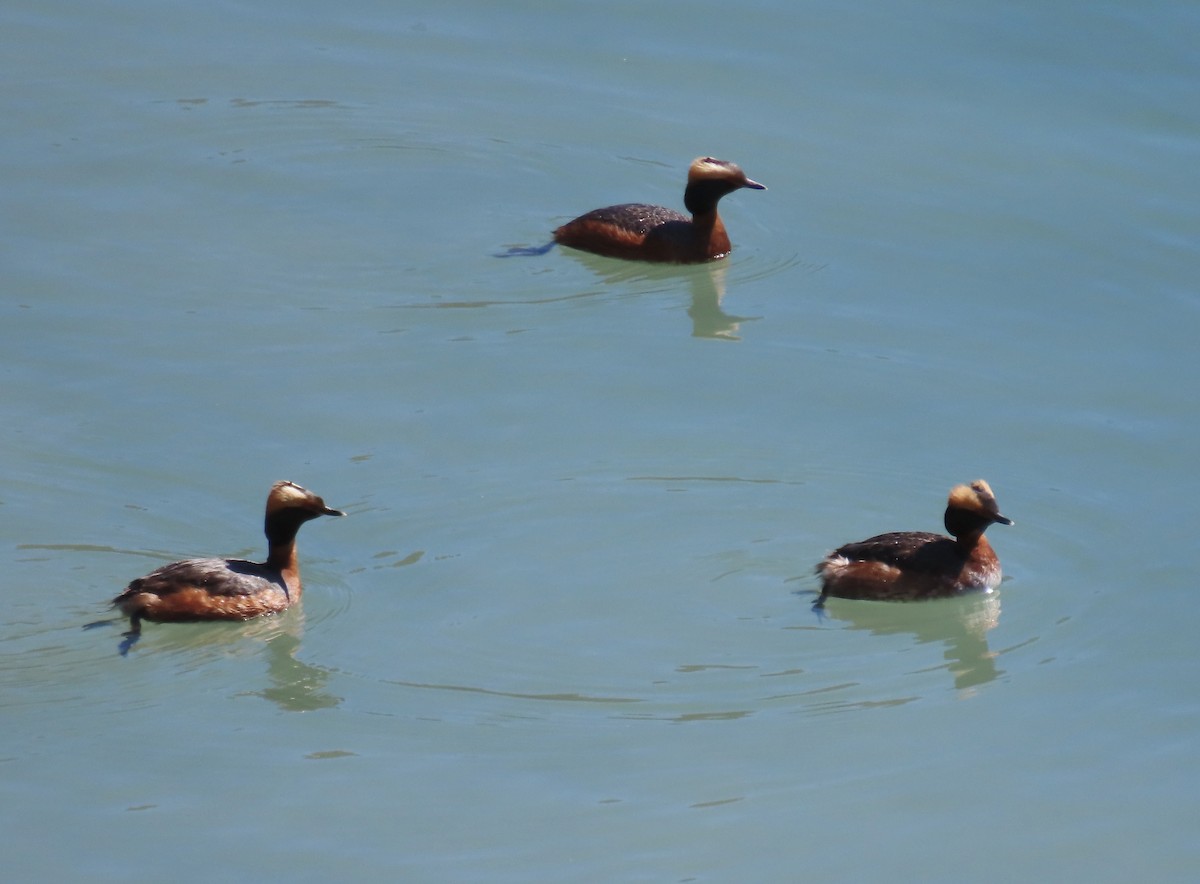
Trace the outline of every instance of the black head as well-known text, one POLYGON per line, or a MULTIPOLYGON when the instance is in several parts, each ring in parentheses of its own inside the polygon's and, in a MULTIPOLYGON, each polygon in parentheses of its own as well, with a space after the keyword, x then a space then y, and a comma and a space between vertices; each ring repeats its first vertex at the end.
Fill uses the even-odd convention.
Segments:
POLYGON ((987 482, 983 480, 978 480, 969 484, 958 485, 950 491, 944 518, 945 527, 949 533, 957 537, 985 530, 987 526, 994 523, 1012 525, 1013 521, 1000 513, 995 497, 987 482))
POLYGON ((328 507, 321 497, 290 481, 280 481, 273 485, 269 494, 266 506, 265 529, 268 536, 273 542, 295 536, 296 532, 303 523, 322 516, 345 516, 344 512, 328 507))
POLYGON ((692 214, 702 214, 713 209, 721 197, 738 189, 744 188, 766 190, 765 186, 749 178, 735 163, 710 157, 700 157, 693 161, 689 169, 687 187, 685 191, 685 205, 692 214))

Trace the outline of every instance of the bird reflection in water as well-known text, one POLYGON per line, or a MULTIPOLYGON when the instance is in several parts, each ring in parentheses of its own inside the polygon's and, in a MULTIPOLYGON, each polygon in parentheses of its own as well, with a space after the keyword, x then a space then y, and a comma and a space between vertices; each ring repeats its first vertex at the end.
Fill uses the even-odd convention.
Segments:
POLYGON ((335 707, 340 704, 342 698, 327 693, 326 686, 331 673, 327 669, 302 662, 295 656, 302 644, 300 636, 287 632, 282 632, 267 642, 267 673, 269 685, 261 690, 252 693, 274 703, 285 711, 302 712, 335 707))
POLYGON ((876 635, 912 635, 918 644, 941 642, 944 646, 944 667, 953 675, 955 688, 962 690, 976 688, 993 680, 1004 671, 996 666, 996 653, 989 649, 987 634, 998 625, 1001 612, 1000 594, 994 591, 938 600, 910 603, 847 601, 835 598, 826 600, 823 616, 849 623, 851 629, 866 630, 876 635))
POLYGON ((724 262, 696 265, 650 265, 625 263, 579 251, 570 251, 570 257, 586 267, 608 284, 639 284, 643 291, 674 290, 680 281, 686 281, 692 299, 686 313, 692 321, 691 337, 739 341, 740 324, 761 318, 732 315, 724 311, 722 305, 726 292, 726 280, 730 265, 724 262))

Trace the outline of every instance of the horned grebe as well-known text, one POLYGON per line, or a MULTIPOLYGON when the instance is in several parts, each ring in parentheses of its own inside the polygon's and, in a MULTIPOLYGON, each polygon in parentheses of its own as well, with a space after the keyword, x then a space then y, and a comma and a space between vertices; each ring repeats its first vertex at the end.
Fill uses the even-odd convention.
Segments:
POLYGON ((322 498, 292 482, 280 481, 272 486, 266 503, 265 530, 270 549, 265 563, 210 558, 185 560, 166 565, 132 582, 111 603, 130 619, 130 629, 120 651, 124 655, 140 636, 141 621, 176 622, 211 620, 240 620, 282 611, 296 602, 302 593, 295 538, 302 524, 323 515, 344 516, 344 512, 327 507, 322 498))
POLYGON ((765 186, 750 179, 734 163, 703 156, 693 161, 689 169, 684 201, 691 217, 665 207, 642 204, 621 204, 593 210, 554 230, 554 240, 560 244, 610 257, 658 262, 697 263, 725 257, 731 250, 730 241, 716 206, 723 196, 741 188, 765 190, 765 186))
POLYGON ((828 596, 865 600, 902 601, 946 597, 974 590, 989 590, 1000 584, 1002 573, 998 558, 983 533, 992 522, 1012 526, 1012 520, 1000 514, 994 495, 985 480, 952 488, 944 516, 945 528, 952 537, 926 532, 902 532, 882 534, 863 541, 847 544, 828 554, 815 570, 822 580, 822 593, 814 607, 821 608, 828 596))

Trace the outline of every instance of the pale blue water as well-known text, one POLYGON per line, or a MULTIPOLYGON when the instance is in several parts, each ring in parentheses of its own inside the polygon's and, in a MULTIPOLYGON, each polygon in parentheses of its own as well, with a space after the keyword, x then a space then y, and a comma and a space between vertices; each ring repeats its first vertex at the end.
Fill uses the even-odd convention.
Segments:
POLYGON ((1200 13, 1186 4, 912 3, 884 4, 387 4, 8 3, 1 11, 4 209, 0 216, 0 516, 7 613, 0 628, 0 847, 13 880, 787 881, 1192 880, 1196 870, 1198 700, 1194 582, 1200 235, 1200 13), (307 590, 301 610, 246 624, 151 625, 128 659, 117 656, 118 629, 81 630, 129 580, 168 560, 196 554, 261 555, 261 504, 278 478, 300 481, 352 515, 307 526, 300 538, 307 590), (832 602, 824 622, 811 614, 813 564, 832 546, 889 529, 935 530, 951 484, 986 477, 1015 526, 990 532, 1008 577, 995 595, 911 606, 832 602), (732 159, 770 190, 732 194, 722 207, 736 250, 721 267, 659 268, 566 253, 499 261, 493 252, 546 241, 553 226, 597 205, 640 199, 679 207, 687 162, 704 153, 732 159))

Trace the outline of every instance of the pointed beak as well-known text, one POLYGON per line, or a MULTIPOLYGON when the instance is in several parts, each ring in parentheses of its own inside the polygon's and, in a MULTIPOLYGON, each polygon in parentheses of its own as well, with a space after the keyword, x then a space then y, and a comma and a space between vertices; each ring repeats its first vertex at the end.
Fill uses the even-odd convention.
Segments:
POLYGON ((742 186, 750 189, 767 190, 766 186, 751 179, 747 178, 742 186))
POLYGON ((320 511, 322 515, 333 516, 344 516, 348 515, 345 512, 328 507, 325 507, 320 511))
POLYGON ((992 519, 993 523, 998 523, 1004 525, 1011 526, 1015 524, 1014 521, 1000 514, 996 514, 992 519))

